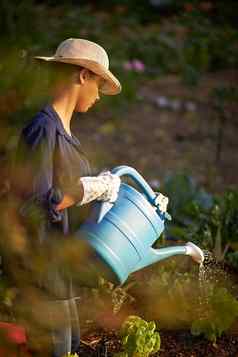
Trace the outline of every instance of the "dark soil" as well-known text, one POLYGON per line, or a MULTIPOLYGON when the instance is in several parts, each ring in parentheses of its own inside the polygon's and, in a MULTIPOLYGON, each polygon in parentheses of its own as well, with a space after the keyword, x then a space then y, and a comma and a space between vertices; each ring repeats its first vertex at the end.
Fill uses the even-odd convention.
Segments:
MULTIPOLYGON (((187 331, 160 331, 161 341, 161 351, 153 356, 168 357, 238 357, 238 335, 225 335, 218 339, 216 345, 200 337, 194 337, 187 331)), ((98 331, 83 337, 79 352, 79 356, 96 357, 112 357, 114 352, 119 352, 121 347, 119 337, 113 332, 107 333, 102 331, 98 331)))

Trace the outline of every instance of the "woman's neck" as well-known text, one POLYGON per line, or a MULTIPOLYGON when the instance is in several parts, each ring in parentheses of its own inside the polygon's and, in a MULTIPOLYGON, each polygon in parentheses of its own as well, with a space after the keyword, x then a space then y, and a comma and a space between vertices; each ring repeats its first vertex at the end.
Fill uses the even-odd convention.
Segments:
POLYGON ((64 107, 64 106, 62 107, 59 103, 55 102, 52 102, 52 106, 58 115, 62 122, 64 128, 67 133, 71 136, 70 123, 72 116, 73 112, 72 112, 64 107))
POLYGON ((76 104, 76 96, 75 96, 73 91, 66 91, 62 93, 61 93, 54 97, 51 103, 51 104, 61 120, 65 130, 71 136, 70 124, 72 117, 76 104))

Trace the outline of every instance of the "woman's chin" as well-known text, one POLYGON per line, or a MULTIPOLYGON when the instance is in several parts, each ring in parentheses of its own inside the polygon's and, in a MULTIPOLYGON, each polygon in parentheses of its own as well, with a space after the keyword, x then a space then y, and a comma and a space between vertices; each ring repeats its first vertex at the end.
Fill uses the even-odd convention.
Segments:
POLYGON ((83 113, 87 112, 90 108, 91 107, 85 107, 81 108, 76 108, 75 111, 77 113, 83 113))
POLYGON ((75 108, 75 112, 79 112, 84 113, 88 111, 93 105, 91 104, 87 105, 78 107, 75 108))

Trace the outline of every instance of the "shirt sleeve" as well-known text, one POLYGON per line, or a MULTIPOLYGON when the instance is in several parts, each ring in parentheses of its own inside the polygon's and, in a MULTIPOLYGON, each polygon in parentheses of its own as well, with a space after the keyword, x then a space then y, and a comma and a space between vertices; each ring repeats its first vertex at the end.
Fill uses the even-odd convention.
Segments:
POLYGON ((56 223, 62 219, 60 212, 56 211, 56 206, 62 199, 62 195, 58 188, 53 187, 54 163, 54 150, 56 133, 56 129, 52 126, 47 125, 42 118, 41 122, 38 121, 34 122, 22 131, 18 147, 16 160, 17 164, 17 175, 18 185, 23 195, 25 203, 24 205, 25 211, 30 211, 32 204, 39 204, 44 210, 49 220, 56 223), (29 209, 26 209, 29 203, 29 209))

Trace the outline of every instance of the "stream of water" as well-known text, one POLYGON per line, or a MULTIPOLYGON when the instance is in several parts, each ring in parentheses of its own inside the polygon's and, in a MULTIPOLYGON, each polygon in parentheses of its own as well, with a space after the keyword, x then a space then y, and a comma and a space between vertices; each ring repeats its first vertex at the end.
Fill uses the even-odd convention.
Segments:
POLYGON ((204 261, 200 263, 199 270, 199 279, 200 287, 208 278, 208 273, 211 273, 211 268, 214 264, 215 263, 215 259, 212 253, 208 251, 203 251, 204 255, 204 261))
POLYGON ((211 291, 213 284, 209 284, 209 280, 212 283, 215 278, 215 275, 213 271, 215 269, 214 266, 216 262, 214 257, 212 253, 208 251, 203 251, 204 255, 204 260, 201 264, 200 262, 199 271, 199 302, 201 313, 201 318, 202 320, 205 316, 205 315, 209 313, 209 299, 211 291))

